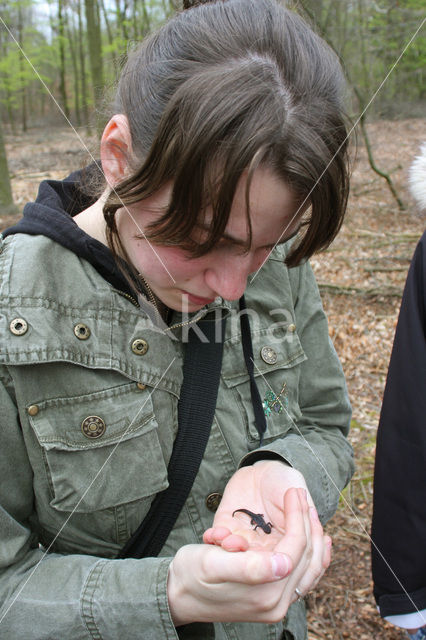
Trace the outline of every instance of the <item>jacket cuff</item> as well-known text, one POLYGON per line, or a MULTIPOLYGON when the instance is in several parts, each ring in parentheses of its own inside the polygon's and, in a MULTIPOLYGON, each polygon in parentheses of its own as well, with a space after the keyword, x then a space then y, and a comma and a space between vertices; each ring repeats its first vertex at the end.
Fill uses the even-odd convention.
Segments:
POLYGON ((120 640, 123 636, 122 620, 126 620, 126 633, 133 637, 142 637, 147 640, 157 640, 161 638, 168 640, 177 640, 178 636, 170 614, 167 596, 167 582, 169 567, 172 558, 149 558, 141 560, 134 559, 114 560, 101 560, 97 562, 90 573, 83 590, 81 608, 84 621, 93 640, 120 640))
POLYGON ((412 613, 426 609, 426 586, 420 589, 409 593, 389 594, 384 594, 376 597, 381 617, 386 617, 394 615, 400 615, 412 613))
POLYGON ((303 475, 309 491, 317 510, 320 520, 323 525, 334 515, 338 505, 340 490, 324 463, 311 447, 307 444, 303 438, 293 434, 288 434, 285 439, 280 439, 268 444, 266 449, 259 449, 251 452, 242 459, 240 466, 246 466, 252 464, 258 460, 271 459, 280 460, 297 470, 303 475))
POLYGON ((261 448, 261 449, 256 450, 249 453, 242 458, 238 466, 239 468, 252 465, 256 462, 262 460, 277 460, 285 463, 290 466, 293 466, 284 457, 277 452, 270 449, 265 449, 261 448))

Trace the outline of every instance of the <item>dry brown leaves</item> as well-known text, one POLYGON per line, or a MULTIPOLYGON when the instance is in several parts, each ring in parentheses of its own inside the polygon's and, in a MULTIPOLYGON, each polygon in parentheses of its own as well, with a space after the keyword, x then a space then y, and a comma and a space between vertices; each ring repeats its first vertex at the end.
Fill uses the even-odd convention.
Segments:
MULTIPOLYGON (((355 450, 357 470, 350 486, 344 492, 338 512, 327 525, 327 530, 333 538, 333 563, 315 592, 308 595, 309 640, 397 640, 405 637, 401 631, 378 618, 373 597, 370 570, 369 546, 375 437, 382 396, 401 296, 409 264, 417 241, 423 232, 425 219, 419 215, 407 189, 407 171, 422 142, 426 140, 426 120, 409 120, 397 122, 378 122, 368 126, 377 165, 391 175, 400 196, 407 205, 407 212, 400 212, 384 180, 370 170, 365 149, 361 143, 353 164, 352 189, 347 219, 339 236, 328 251, 316 257, 312 261, 329 319, 330 334, 343 364, 353 407, 353 420, 350 438, 355 450)), ((15 202, 21 206, 35 197, 39 182, 46 177, 61 179, 66 173, 85 165, 91 158, 71 130, 51 128, 47 130, 32 130, 27 134, 6 138, 15 202)), ((0 229, 10 225, 17 217, 0 218, 0 229)), ((89 148, 97 148, 92 138, 89 148)))

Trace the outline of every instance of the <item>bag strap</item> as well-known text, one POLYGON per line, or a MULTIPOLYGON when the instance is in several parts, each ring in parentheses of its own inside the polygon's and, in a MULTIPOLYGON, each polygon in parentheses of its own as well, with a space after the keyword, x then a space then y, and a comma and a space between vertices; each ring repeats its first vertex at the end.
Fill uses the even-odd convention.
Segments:
POLYGON ((178 406, 178 430, 168 468, 168 478, 169 486, 155 497, 150 509, 139 527, 119 553, 118 558, 130 557, 134 558, 153 557, 158 555, 177 519, 190 491, 202 460, 210 433, 216 405, 222 362, 224 335, 226 316, 217 321, 207 319, 200 321, 196 327, 189 329, 183 365, 183 379, 178 406))
POLYGON ((239 299, 240 311, 240 322, 244 357, 248 374, 249 374, 251 398, 254 412, 255 424, 260 439, 259 446, 262 446, 263 438, 267 428, 266 420, 261 399, 254 375, 254 359, 250 325, 248 312, 244 295, 239 299))

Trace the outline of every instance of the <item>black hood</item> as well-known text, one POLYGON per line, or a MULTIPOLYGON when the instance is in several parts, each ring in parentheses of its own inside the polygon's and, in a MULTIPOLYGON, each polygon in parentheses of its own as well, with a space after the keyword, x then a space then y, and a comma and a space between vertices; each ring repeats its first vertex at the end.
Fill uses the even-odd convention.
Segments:
MULTIPOLYGON (((72 173, 64 181, 50 180, 43 181, 40 185, 36 201, 25 205, 22 217, 17 224, 3 232, 3 236, 21 233, 31 235, 43 235, 60 244, 88 262, 97 270, 100 275, 116 288, 127 293, 132 293, 128 282, 119 269, 109 248, 83 231, 73 220, 74 216, 93 204, 95 200, 86 195, 81 189, 81 185, 85 170, 72 173)), ((93 171, 93 164, 87 170, 93 171)))

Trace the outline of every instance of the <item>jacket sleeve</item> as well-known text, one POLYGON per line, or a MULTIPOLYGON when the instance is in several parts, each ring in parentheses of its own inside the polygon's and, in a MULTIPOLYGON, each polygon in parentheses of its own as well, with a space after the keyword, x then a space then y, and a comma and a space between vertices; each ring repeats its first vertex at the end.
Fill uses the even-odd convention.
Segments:
POLYGON ((155 640, 159 638, 174 639, 178 637, 170 616, 166 593, 167 574, 171 558, 110 560, 87 555, 63 555, 47 552, 39 546, 36 533, 37 528, 32 481, 32 472, 21 431, 7 371, 0 368, 0 404, 1 408, 0 427, 0 529, 1 533, 0 558, 0 638, 25 638, 29 640, 46 640, 56 638, 63 640, 116 640, 126 637, 140 637, 155 640))
POLYGON ((372 570, 374 585, 374 594, 382 617, 407 614, 426 609, 426 515, 425 498, 426 476, 426 399, 425 390, 426 368, 426 232, 418 245, 407 277, 389 367, 378 430, 375 465, 372 534, 372 570))
POLYGON ((300 417, 292 420, 292 427, 284 437, 245 457, 243 464, 250 464, 271 454, 278 455, 303 474, 318 511, 320 519, 324 523, 333 515, 337 507, 340 492, 349 481, 354 471, 353 454, 352 449, 346 437, 350 426, 351 410, 342 368, 328 334, 328 326, 317 285, 309 262, 289 271, 294 299, 294 316, 298 335, 307 359, 300 364, 299 397, 300 417))

